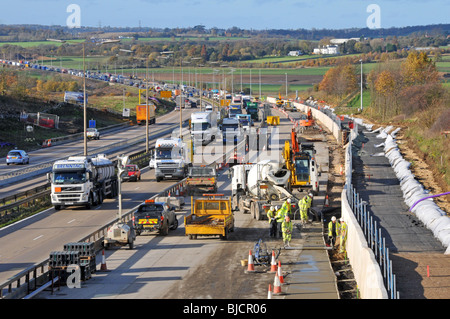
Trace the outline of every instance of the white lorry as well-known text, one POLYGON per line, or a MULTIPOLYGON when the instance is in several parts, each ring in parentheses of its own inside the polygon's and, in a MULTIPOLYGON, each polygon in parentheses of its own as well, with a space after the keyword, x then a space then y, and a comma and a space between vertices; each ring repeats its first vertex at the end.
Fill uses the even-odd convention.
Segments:
POLYGON ((214 140, 217 135, 217 112, 196 112, 191 114, 191 134, 194 144, 201 143, 203 146, 214 140))
POLYGON ((155 173, 156 181, 158 182, 164 179, 184 179, 187 175, 188 169, 192 164, 190 150, 187 144, 178 138, 162 138, 156 140, 155 147, 155 173))
POLYGON ((241 124, 237 118, 224 118, 221 126, 223 139, 223 144, 233 144, 231 143, 237 144, 243 140, 244 136, 244 134, 243 129, 241 124))
MULTIPOLYGON (((281 206, 287 198, 295 198, 291 193, 287 191, 290 175, 290 171, 282 168, 282 164, 271 160, 264 160, 254 164, 248 164, 236 165, 230 168, 230 177, 232 180, 232 202, 234 207, 239 209, 243 213, 250 213, 252 217, 258 220, 266 219, 267 210, 272 206, 281 206)), ((293 200, 294 207, 298 200, 293 200)))
POLYGON ((102 203, 103 199, 107 197, 112 198, 118 195, 118 179, 115 170, 115 163, 111 161, 103 154, 100 154, 95 157, 87 156, 74 156, 70 157, 66 160, 59 160, 54 163, 52 168, 52 172, 46 176, 51 184, 51 201, 57 211, 66 206, 85 206, 88 210, 94 205, 98 205, 102 203))

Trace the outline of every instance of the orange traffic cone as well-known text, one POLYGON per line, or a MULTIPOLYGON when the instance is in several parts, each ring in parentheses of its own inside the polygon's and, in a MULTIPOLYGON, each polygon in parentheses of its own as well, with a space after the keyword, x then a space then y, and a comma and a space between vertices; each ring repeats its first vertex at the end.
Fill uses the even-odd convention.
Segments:
POLYGON ((272 297, 272 295, 271 284, 269 284, 268 292, 268 296, 267 299, 271 299, 272 297))
POLYGON ((281 284, 284 284, 284 279, 282 273, 281 267, 281 263, 282 262, 278 261, 278 268, 277 277, 278 277, 281 284))
POLYGON ((255 272, 255 270, 252 256, 251 251, 252 250, 249 250, 248 263, 248 268, 246 272, 248 273, 249 272, 255 272))
POLYGON ((329 200, 328 195, 326 195, 324 207, 329 207, 329 200))
POLYGON ((107 271, 107 268, 105 258, 105 251, 103 248, 102 255, 102 261, 100 271, 107 271))
POLYGON ((277 266, 275 258, 275 253, 276 252, 272 251, 271 269, 270 269, 269 273, 275 273, 277 270, 277 266))
POLYGON ((278 275, 279 274, 276 274, 274 280, 274 285, 273 294, 280 294, 281 292, 281 284, 280 279, 278 275))
POLYGON ((343 165, 340 165, 340 175, 343 175, 344 174, 343 169, 343 165))

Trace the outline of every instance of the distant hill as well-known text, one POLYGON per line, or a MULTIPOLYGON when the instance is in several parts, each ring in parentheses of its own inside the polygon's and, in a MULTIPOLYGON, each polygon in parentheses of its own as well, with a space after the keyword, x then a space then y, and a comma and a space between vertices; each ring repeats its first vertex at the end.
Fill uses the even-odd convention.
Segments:
POLYGON ((66 26, 30 25, 10 25, 0 24, 0 41, 29 41, 44 40, 48 38, 69 39, 89 33, 93 34, 98 33, 133 33, 137 34, 150 32, 155 35, 158 33, 168 36, 182 36, 186 34, 192 35, 195 34, 206 36, 211 35, 213 30, 215 35, 240 36, 254 36, 259 35, 263 37, 287 37, 310 40, 319 40, 325 37, 340 38, 347 38, 362 37, 373 38, 393 36, 408 36, 413 34, 425 36, 448 36, 450 33, 450 24, 423 25, 402 27, 381 28, 377 29, 361 28, 333 29, 287 29, 247 30, 234 27, 226 29, 219 29, 217 28, 207 29, 202 26, 197 26, 186 28, 175 28, 177 29, 163 28, 133 27, 83 27, 75 29, 71 29, 66 26))

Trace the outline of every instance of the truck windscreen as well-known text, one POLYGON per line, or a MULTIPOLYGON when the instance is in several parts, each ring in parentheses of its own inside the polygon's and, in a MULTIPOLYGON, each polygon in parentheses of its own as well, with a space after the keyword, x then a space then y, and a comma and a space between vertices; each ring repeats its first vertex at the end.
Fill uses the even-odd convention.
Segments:
POLYGON ((77 171, 67 171, 55 172, 53 173, 53 177, 52 179, 55 184, 75 184, 84 183, 86 182, 86 178, 85 171, 79 171, 81 170, 77 171))
POLYGON ((192 123, 193 129, 193 131, 204 131, 210 128, 211 126, 211 124, 207 122, 195 122, 197 123, 192 123))
POLYGON ((233 131, 238 129, 238 125, 236 124, 223 124, 222 126, 222 130, 225 131, 229 131, 227 130, 233 131))
POLYGON ((156 151, 156 159, 170 159, 177 158, 181 157, 180 152, 181 151, 180 148, 176 147, 172 148, 158 148, 156 151))

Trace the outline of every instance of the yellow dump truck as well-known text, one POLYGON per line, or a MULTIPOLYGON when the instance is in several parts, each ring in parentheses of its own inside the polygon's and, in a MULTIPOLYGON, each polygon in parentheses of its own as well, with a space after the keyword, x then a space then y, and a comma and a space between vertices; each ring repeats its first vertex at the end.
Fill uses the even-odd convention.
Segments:
POLYGON ((228 238, 228 234, 234 230, 234 216, 231 207, 231 200, 227 197, 223 197, 223 194, 203 194, 204 197, 195 199, 191 209, 191 214, 185 217, 185 234, 191 239, 195 239, 199 236, 220 236, 220 239, 225 240, 228 238))

